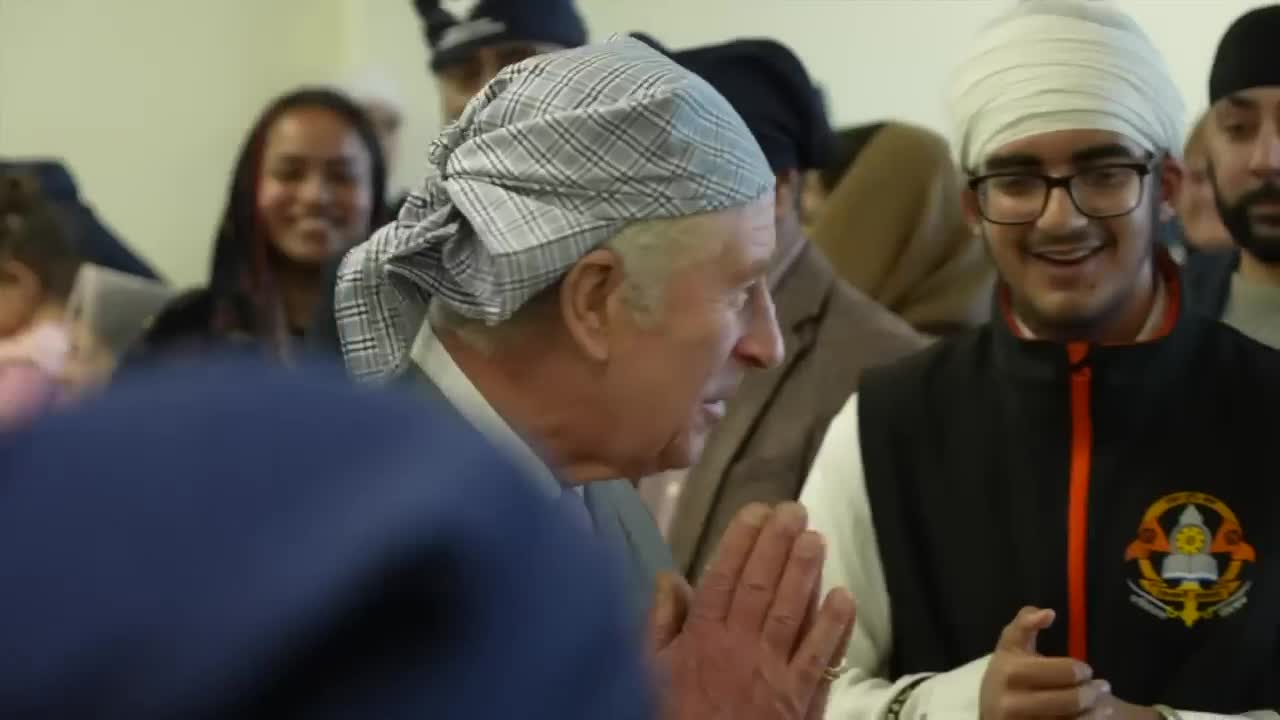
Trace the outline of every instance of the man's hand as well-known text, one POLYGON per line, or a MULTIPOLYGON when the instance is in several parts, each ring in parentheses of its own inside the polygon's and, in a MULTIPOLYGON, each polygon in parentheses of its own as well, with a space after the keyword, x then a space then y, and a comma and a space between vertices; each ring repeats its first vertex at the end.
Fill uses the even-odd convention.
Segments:
POLYGON ((1038 633, 1053 624, 1054 611, 1027 607, 1021 610, 1010 625, 1003 630, 982 681, 980 696, 981 717, 985 720, 1000 720, 1091 717, 1111 717, 1114 707, 1110 702, 1110 687, 1105 681, 1093 680, 1091 667, 1070 658, 1047 658, 1037 653, 1036 644, 1038 633))
POLYGON ((806 530, 807 515, 801 506, 789 502, 772 511, 758 503, 744 508, 729 527, 696 592, 681 580, 662 577, 652 619, 651 644, 666 682, 663 703, 667 720, 798 720, 820 716, 825 704, 827 682, 822 673, 842 659, 854 619, 853 599, 845 589, 832 590, 819 605, 818 596, 825 547, 820 535, 806 530))

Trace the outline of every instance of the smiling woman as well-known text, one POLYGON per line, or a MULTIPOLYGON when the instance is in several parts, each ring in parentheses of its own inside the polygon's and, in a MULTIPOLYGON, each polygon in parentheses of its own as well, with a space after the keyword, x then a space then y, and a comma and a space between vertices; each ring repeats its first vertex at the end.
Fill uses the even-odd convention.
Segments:
POLYGON ((143 359, 180 350, 208 350, 227 343, 256 345, 275 358, 288 361, 322 300, 325 267, 347 249, 364 240, 381 219, 386 180, 385 162, 372 123, 354 103, 331 89, 302 89, 278 98, 266 109, 252 129, 238 159, 215 246, 209 286, 182 295, 157 318, 138 353, 143 359))

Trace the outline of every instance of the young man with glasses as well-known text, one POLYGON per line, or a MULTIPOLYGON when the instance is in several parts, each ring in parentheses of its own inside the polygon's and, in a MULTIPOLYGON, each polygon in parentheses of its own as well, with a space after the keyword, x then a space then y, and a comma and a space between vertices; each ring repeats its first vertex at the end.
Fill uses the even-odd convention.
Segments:
POLYGON ((823 583, 849 587, 858 603, 858 622, 846 657, 850 672, 834 683, 827 718, 917 718, 1196 717, 1198 713, 1268 712, 1280 707, 1280 571, 1280 527, 1273 521, 1280 509, 1270 445, 1280 424, 1280 356, 1220 323, 1184 312, 1177 269, 1155 238, 1181 180, 1182 166, 1172 154, 1182 139, 1183 107, 1163 59, 1134 21, 1107 3, 1087 0, 1028 0, 988 26, 959 68, 951 98, 971 220, 984 237, 1001 276, 996 312, 989 325, 865 377, 859 391, 832 423, 802 495, 814 527, 829 540, 823 583))

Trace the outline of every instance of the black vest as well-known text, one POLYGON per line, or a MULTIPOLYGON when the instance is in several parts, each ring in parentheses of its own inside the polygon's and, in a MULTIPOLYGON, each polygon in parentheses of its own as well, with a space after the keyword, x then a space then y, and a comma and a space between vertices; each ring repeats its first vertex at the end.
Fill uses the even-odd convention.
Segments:
POLYGON ((1125 701, 1195 710, 1237 712, 1280 705, 1280 354, 1217 322, 1187 314, 1160 340, 1128 346, 1079 347, 1085 356, 1074 363, 1064 345, 1018 339, 1003 319, 938 345, 900 364, 867 373, 860 388, 859 425, 867 487, 892 608, 892 677, 923 671, 945 671, 992 652, 1000 631, 1024 604, 1052 608, 1058 612, 1056 624, 1040 636, 1039 651, 1050 656, 1080 655, 1125 701), (1072 488, 1078 499, 1074 521, 1070 521, 1072 488))

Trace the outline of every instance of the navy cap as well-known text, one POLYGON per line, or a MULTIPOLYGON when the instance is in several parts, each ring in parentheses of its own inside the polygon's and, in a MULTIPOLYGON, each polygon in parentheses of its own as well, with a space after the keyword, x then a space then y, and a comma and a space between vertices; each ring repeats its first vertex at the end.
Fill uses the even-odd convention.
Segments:
POLYGON ((552 45, 563 48, 577 47, 587 43, 587 31, 571 0, 477 0, 469 9, 461 8, 461 16, 442 6, 441 0, 413 0, 425 27, 425 34, 431 53, 431 67, 433 71, 464 58, 479 48, 504 43, 528 43, 552 45))

